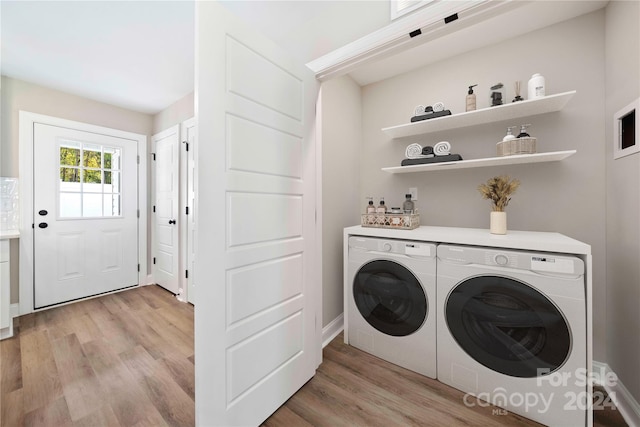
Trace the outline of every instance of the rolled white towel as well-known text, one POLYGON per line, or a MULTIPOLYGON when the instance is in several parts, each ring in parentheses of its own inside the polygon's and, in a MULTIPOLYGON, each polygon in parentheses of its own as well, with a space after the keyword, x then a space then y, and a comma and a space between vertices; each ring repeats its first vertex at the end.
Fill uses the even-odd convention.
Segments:
POLYGON ((413 159, 422 157, 422 148, 421 144, 413 143, 408 146, 407 147, 405 151, 405 156, 410 159, 413 159))
POLYGON ((451 151, 451 147, 450 143, 446 141, 443 141, 436 144, 435 144, 433 149, 436 156, 440 156, 449 155, 451 151))

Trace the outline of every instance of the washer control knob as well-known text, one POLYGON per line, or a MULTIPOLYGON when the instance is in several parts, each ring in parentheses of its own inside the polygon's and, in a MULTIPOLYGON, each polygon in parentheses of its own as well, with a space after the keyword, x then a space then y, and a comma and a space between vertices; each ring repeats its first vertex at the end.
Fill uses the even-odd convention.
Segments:
POLYGON ((505 255, 499 254, 494 257, 494 262, 495 260, 496 264, 504 266, 505 265, 507 265, 509 260, 507 256, 505 255))
POLYGON ((390 252, 392 248, 392 245, 389 243, 384 243, 382 247, 383 251, 388 252, 390 252))

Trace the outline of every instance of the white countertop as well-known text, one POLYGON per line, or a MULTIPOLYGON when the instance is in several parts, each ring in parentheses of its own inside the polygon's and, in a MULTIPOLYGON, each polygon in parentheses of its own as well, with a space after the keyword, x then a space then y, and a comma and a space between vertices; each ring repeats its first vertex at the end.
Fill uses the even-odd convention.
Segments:
POLYGON ((18 238, 20 237, 20 234, 18 230, 0 230, 0 240, 4 240, 18 238))
POLYGON ((344 228, 345 239, 348 235, 355 235, 432 242, 515 249, 585 255, 591 254, 591 246, 585 243, 556 232, 539 232, 508 230, 507 235, 495 235, 490 233, 488 229, 480 229, 449 227, 422 226, 412 230, 373 228, 358 226, 344 228))

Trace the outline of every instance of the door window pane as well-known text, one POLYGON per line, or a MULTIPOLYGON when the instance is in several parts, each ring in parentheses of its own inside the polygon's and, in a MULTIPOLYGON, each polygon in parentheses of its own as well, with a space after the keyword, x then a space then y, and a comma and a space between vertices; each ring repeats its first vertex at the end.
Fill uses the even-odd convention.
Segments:
POLYGON ((114 172, 104 171, 104 193, 120 193, 120 172, 114 172))
POLYGON ((108 195, 110 194, 104 194, 104 207, 103 216, 120 216, 120 195, 116 194, 108 195))
POLYGON ((83 194, 83 200, 82 209, 83 217, 98 217, 102 216, 102 194, 83 194))
POLYGON ((119 170, 120 168, 120 164, 121 150, 117 148, 109 147, 104 147, 104 169, 108 169, 119 170))
POLYGON ((80 187, 81 177, 81 169, 76 168, 72 168, 60 167, 60 175, 61 191, 81 191, 81 185, 80 187))
POLYGON ((84 167, 91 168, 102 168, 102 162, 101 147, 99 146, 84 144, 83 147, 83 151, 82 155, 83 159, 82 163, 84 167))
POLYGON ((64 217, 73 218, 82 216, 82 211, 81 207, 82 195, 79 193, 61 193, 59 198, 60 206, 60 217, 64 217))
POLYGON ((71 166, 80 166, 80 160, 81 156, 80 147, 73 147, 61 146, 59 151, 60 157, 60 165, 71 166))

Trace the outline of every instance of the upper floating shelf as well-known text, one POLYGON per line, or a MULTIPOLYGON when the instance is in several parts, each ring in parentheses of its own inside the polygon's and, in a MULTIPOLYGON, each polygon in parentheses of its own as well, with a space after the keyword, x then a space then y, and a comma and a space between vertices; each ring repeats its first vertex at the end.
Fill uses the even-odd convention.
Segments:
POLYGON ((384 128, 381 130, 393 139, 425 134, 452 129, 508 120, 552 112, 561 110, 575 94, 575 90, 537 99, 505 104, 498 106, 436 118, 390 127, 384 128))

